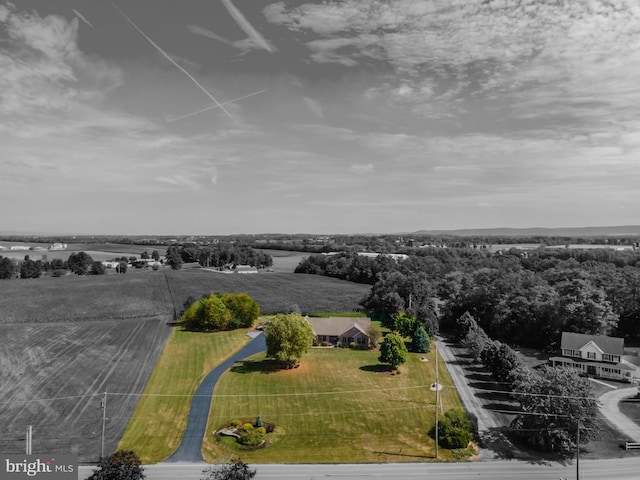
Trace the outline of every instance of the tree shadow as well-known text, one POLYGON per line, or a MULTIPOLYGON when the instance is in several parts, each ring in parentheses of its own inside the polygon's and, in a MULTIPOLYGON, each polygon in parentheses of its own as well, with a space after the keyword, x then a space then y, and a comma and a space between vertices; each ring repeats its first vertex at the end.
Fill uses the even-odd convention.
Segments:
POLYGON ((282 363, 271 359, 265 359, 258 361, 244 360, 235 363, 230 369, 231 372, 244 374, 251 373, 259 373, 268 374, 277 372, 286 369, 282 363))
POLYGON ((374 365, 366 365, 359 367, 360 370, 369 372, 382 373, 389 373, 393 371, 393 370, 389 365, 383 364, 376 364, 374 365))

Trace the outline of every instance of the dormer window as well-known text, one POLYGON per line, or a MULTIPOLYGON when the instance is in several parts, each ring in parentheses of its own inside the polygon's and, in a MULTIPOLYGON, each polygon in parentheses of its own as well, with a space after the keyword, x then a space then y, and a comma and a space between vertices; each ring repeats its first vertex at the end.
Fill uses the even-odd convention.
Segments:
POLYGON ((587 352, 587 359, 591 359, 595 360, 596 358, 596 353, 594 352, 587 352))

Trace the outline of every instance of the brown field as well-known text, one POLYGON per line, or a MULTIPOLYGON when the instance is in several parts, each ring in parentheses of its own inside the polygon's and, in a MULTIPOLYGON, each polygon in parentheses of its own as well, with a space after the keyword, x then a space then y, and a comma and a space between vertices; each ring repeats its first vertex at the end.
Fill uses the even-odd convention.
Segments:
POLYGON ((25 448, 25 431, 30 424, 33 428, 33 452, 78 453, 80 461, 91 461, 100 457, 102 419, 101 392, 109 391, 105 437, 105 452, 113 451, 139 398, 135 395, 142 392, 172 327, 168 326, 165 317, 141 319, 7 325, 0 325, 0 337, 4 341, 0 354, 0 450, 4 453, 23 453, 25 448), (128 395, 113 395, 124 392, 128 395))

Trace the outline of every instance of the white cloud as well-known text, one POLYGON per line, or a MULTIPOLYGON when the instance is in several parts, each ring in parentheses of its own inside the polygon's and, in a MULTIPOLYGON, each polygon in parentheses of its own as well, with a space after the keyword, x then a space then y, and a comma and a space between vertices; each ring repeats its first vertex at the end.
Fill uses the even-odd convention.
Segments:
POLYGON ((369 163, 370 164, 355 164, 350 166, 350 171, 356 174, 361 175, 369 174, 374 172, 375 170, 373 164, 369 163))

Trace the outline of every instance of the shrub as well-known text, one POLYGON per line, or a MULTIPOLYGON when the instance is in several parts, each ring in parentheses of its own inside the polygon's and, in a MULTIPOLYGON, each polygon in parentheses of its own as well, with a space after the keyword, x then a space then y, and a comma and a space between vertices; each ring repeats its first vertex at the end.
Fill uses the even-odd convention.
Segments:
POLYGON ((446 448, 453 449, 466 448, 473 437, 473 426, 463 410, 459 408, 455 408, 446 412, 444 417, 440 421, 438 427, 439 444, 446 448))
POLYGON ((250 431, 254 428, 252 424, 247 422, 248 423, 244 423, 242 427, 245 431, 249 432, 250 431))
POLYGON ((236 419, 231 422, 231 426, 235 427, 239 427, 242 426, 243 422, 241 420, 237 419, 236 419))
POLYGON ((257 428, 256 430, 247 431, 247 432, 239 437, 238 441, 241 445, 248 446, 256 446, 261 444, 264 440, 264 434, 259 432, 257 428))
POLYGON ((267 433, 265 427, 260 426, 262 427, 256 427, 256 432, 264 436, 267 433))

